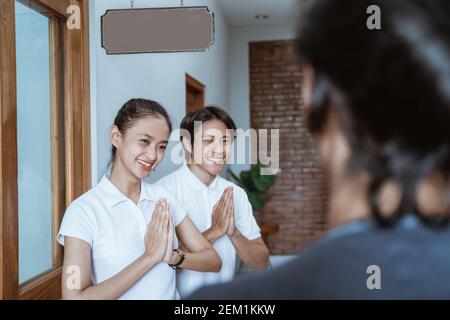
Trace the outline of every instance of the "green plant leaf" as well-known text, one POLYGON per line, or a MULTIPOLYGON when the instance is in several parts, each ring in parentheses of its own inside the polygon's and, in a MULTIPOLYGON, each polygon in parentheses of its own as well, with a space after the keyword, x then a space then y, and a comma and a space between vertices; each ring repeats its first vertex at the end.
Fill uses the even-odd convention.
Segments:
POLYGON ((251 174, 251 178, 255 187, 257 191, 261 192, 265 192, 266 191, 272 186, 276 179, 276 175, 261 175, 261 171, 262 167, 258 162, 258 164, 253 167, 252 166, 251 174))
POLYGON ((240 181, 241 181, 243 186, 246 191, 253 192, 257 191, 257 190, 252 180, 251 173, 251 171, 241 171, 240 176, 240 181))
POLYGON ((235 173, 229 169, 227 171, 233 180, 241 187, 246 191, 247 195, 253 209, 253 210, 258 211, 262 209, 266 201, 267 195, 264 194, 276 180, 276 175, 261 175, 261 171, 262 167, 260 162, 249 170, 241 171, 239 177, 235 173))
POLYGON ((261 210, 264 204, 263 200, 260 194, 256 192, 247 192, 247 195, 251 204, 252 208, 254 211, 258 211, 261 210))

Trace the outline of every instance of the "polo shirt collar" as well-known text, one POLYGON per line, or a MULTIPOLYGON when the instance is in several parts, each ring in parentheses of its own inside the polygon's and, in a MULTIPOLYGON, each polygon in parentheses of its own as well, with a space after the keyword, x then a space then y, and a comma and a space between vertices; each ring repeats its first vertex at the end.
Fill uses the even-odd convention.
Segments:
POLYGON ((213 181, 209 186, 205 185, 188 167, 186 162, 184 162, 182 166, 183 175, 184 179, 192 189, 196 191, 200 191, 211 188, 209 189, 219 190, 219 182, 220 176, 216 176, 213 181))
MULTIPOLYGON (((109 208, 113 207, 118 204, 127 201, 132 201, 128 197, 123 194, 109 179, 105 174, 97 185, 97 189, 100 195, 100 200, 109 208)), ((144 184, 144 180, 141 180, 141 187, 140 191, 139 204, 143 200, 153 200, 147 189, 144 184)))

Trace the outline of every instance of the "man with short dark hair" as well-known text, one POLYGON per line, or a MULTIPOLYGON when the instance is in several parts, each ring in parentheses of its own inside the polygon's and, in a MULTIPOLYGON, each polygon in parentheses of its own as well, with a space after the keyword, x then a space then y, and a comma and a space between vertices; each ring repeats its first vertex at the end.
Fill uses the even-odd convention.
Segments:
POLYGON ((213 106, 209 106, 189 113, 181 122, 181 138, 186 156, 186 162, 176 171, 156 182, 172 192, 184 208, 195 225, 212 244, 222 260, 222 270, 218 273, 208 273, 180 271, 177 277, 177 287, 182 298, 187 296, 201 286, 229 281, 234 278, 236 266, 236 253, 245 264, 254 269, 267 267, 269 252, 261 237, 260 230, 254 218, 252 208, 245 191, 233 183, 222 178, 218 175, 224 168, 234 140, 234 132, 236 128, 233 120, 223 109, 213 106))

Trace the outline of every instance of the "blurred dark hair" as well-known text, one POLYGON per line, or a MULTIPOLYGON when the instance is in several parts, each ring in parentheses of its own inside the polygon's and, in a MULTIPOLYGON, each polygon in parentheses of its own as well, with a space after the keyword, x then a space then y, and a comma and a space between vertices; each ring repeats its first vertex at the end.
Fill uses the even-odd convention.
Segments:
POLYGON ((216 106, 206 106, 206 107, 189 112, 183 119, 180 125, 180 129, 182 129, 180 139, 186 138, 183 135, 183 131, 186 130, 189 134, 192 147, 194 144, 195 122, 197 121, 203 123, 207 121, 215 119, 220 121, 224 124, 226 128, 234 131, 236 130, 236 126, 233 120, 228 113, 224 110, 216 106))
MULTIPOLYGON (((161 118, 165 120, 170 132, 172 131, 172 125, 171 120, 166 110, 157 102, 151 100, 143 99, 130 99, 121 107, 116 116, 114 121, 114 125, 116 125, 121 133, 124 133, 127 129, 131 127, 140 119, 149 116, 161 118)), ((112 162, 115 158, 116 148, 112 146, 112 162)))
POLYGON ((310 128, 315 134, 323 128, 330 103, 338 108, 339 114, 343 116, 343 126, 352 149, 352 159, 349 165, 349 174, 367 170, 372 178, 369 190, 369 198, 373 213, 380 223, 391 225, 404 213, 415 213, 425 222, 436 224, 447 222, 450 214, 447 206, 445 215, 429 217, 419 212, 416 201, 416 188, 419 182, 432 173, 437 173, 445 179, 446 183, 444 192, 448 192, 450 159, 450 0, 351 0, 342 1, 328 0, 307 1, 301 12, 297 43, 299 55, 301 62, 312 66, 315 71, 315 88, 311 101, 311 108, 308 119, 310 128), (377 206, 378 193, 382 184, 389 178, 401 184, 403 193, 401 203, 397 211, 389 217, 382 217, 377 206), (377 5, 381 10, 381 30, 369 30, 365 24, 370 15, 366 11, 370 5, 377 5))

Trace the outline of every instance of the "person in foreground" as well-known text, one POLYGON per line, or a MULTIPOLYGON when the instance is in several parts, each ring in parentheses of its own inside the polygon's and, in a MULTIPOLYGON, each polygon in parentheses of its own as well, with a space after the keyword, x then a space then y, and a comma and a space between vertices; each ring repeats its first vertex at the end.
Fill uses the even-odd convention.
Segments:
POLYGON ((219 176, 224 169, 234 140, 236 128, 233 119, 222 109, 211 105, 207 107, 193 111, 187 114, 180 124, 181 138, 187 161, 176 171, 159 180, 156 184, 160 185, 173 192, 177 200, 186 210, 193 222, 218 253, 223 263, 221 271, 216 273, 182 270, 177 275, 177 287, 182 298, 186 297, 200 287, 205 285, 229 281, 234 278, 236 271, 236 255, 247 265, 254 269, 267 268, 269 252, 261 237, 260 230, 255 220, 252 208, 245 191, 233 183, 219 176))
POLYGON ((185 212, 165 189, 142 181, 160 163, 163 158, 171 129, 171 122, 165 109, 154 101, 142 99, 132 99, 123 105, 116 117, 110 132, 110 138, 112 142, 112 168, 109 176, 104 176, 97 185, 71 203, 64 216, 57 239, 65 248, 62 278, 62 299, 175 299, 180 298, 176 289, 175 268, 189 269, 206 272, 218 272, 221 267, 221 260, 210 244, 195 227, 185 212), (177 249, 178 237, 189 251, 185 253, 177 249))
POLYGON ((449 225, 450 207, 450 2, 443 0, 428 1, 366 0, 337 1, 331 0, 309 1, 301 14, 298 38, 299 57, 304 69, 304 97, 310 128, 315 135, 320 152, 322 164, 328 175, 330 185, 328 223, 332 228, 324 238, 312 245, 293 261, 274 270, 251 275, 228 284, 203 288, 192 295, 190 299, 429 299, 450 299, 450 229, 449 225), (378 5, 381 10, 381 30, 371 30, 366 27, 367 9, 371 5, 378 5))

